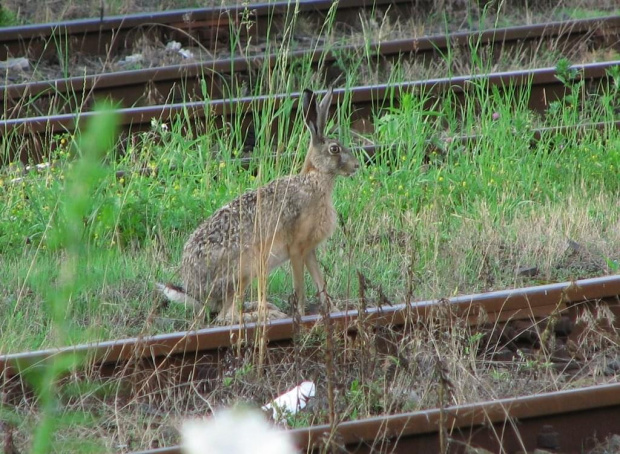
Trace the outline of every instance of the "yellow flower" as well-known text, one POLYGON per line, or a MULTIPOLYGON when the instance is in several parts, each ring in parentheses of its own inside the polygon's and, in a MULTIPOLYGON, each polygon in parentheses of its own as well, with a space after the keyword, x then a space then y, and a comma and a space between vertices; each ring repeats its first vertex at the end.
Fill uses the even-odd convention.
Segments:
POLYGON ((219 163, 219 167, 222 168, 224 168, 226 165, 227 164, 223 161, 219 163))
POLYGON ((440 181, 440 182, 444 180, 445 179, 441 176, 439 176, 438 181, 440 181))
POLYGON ((467 184, 466 181, 463 181, 462 184, 463 187, 466 187, 467 184))

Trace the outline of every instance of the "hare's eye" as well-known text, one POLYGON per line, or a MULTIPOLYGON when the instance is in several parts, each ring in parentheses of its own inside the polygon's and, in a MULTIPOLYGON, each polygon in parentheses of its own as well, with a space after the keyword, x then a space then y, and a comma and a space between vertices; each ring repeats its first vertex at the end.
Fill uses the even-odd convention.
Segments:
POLYGON ((340 146, 336 144, 332 144, 329 146, 329 150, 330 154, 338 154, 340 151, 340 146))

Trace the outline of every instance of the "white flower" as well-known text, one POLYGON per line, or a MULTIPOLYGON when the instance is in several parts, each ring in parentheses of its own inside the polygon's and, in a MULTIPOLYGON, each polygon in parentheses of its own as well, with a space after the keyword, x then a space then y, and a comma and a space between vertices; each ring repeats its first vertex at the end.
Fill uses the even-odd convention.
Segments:
POLYGON ((238 410, 222 410, 212 417, 185 421, 181 429, 183 452, 187 454, 293 454, 298 452, 289 434, 285 431, 277 429, 265 421, 262 415, 256 411, 238 410))

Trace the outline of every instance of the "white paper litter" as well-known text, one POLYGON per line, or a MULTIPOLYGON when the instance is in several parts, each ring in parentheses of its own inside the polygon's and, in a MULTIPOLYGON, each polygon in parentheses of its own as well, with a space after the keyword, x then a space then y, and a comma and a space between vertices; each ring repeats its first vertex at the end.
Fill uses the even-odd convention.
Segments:
POLYGON ((316 390, 315 384, 311 381, 304 381, 301 384, 281 395, 269 403, 264 405, 262 409, 266 411, 271 411, 273 419, 277 421, 288 415, 292 415, 303 409, 306 406, 309 399, 315 396, 316 390))

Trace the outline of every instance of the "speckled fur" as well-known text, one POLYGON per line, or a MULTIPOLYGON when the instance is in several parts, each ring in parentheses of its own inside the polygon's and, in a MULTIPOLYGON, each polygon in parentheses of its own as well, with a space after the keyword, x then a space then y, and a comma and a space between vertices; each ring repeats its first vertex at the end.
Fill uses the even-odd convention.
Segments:
POLYGON ((186 294, 213 312, 218 312, 220 321, 230 316, 235 297, 241 299, 247 286, 254 277, 269 272, 291 259, 296 299, 300 313, 304 313, 305 295, 303 281, 304 267, 307 267, 320 294, 324 293, 325 285, 316 256, 315 248, 333 234, 337 224, 337 217, 333 206, 332 195, 335 180, 338 175, 352 175, 360 165, 350 151, 336 140, 327 138, 323 134, 332 94, 330 89, 319 105, 313 93, 307 89, 303 96, 304 119, 312 137, 307 156, 301 173, 275 180, 256 190, 244 194, 218 210, 192 233, 184 247, 181 268, 181 275, 186 294))

